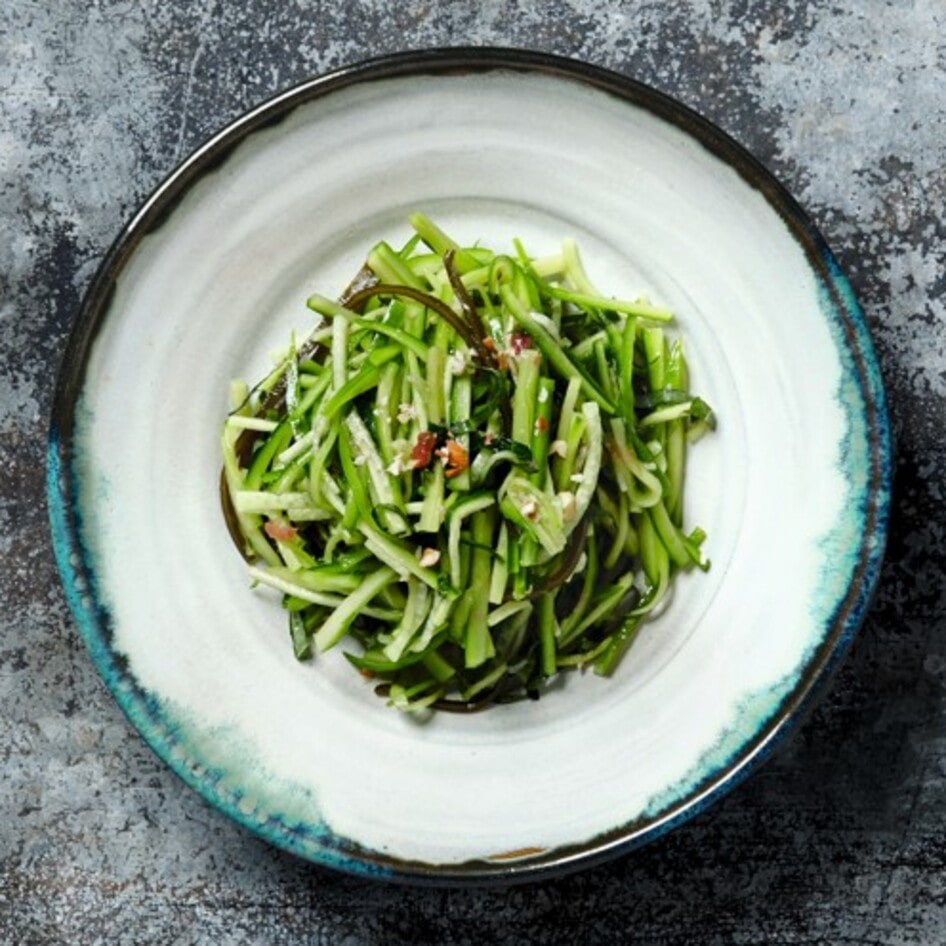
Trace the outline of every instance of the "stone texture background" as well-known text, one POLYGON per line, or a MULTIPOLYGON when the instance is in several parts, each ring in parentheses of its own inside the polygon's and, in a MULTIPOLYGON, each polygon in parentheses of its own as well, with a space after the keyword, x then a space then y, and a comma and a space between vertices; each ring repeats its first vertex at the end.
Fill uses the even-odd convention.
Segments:
POLYGON ((933 944, 946 942, 946 448, 946 269, 946 7, 935 0, 760 0, 510 2, 506 0, 191 2, 184 0, 6 0, 0 12, 0 700, 0 943, 203 943, 460 944, 543 942, 933 944), (60 592, 47 536, 43 470, 45 433, 53 379, 78 303, 105 248, 137 204, 202 138, 256 102, 304 77, 369 56, 414 47, 459 43, 515 45, 580 57, 651 83, 704 113, 760 157, 798 196, 833 245, 865 306, 887 383, 899 449, 894 516, 888 559, 872 612, 826 698, 801 730, 761 772, 705 814, 649 848, 577 876, 526 888, 446 891, 377 886, 320 871, 272 849, 224 819, 163 768, 128 725, 92 669, 60 592))

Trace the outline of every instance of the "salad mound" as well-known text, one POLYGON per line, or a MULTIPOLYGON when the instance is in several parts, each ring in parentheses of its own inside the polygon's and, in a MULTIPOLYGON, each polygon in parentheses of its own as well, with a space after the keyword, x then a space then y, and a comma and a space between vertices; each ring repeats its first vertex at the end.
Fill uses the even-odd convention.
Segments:
POLYGON ((667 331, 673 313, 644 299, 607 298, 591 284, 572 240, 551 256, 533 258, 516 239, 508 256, 480 246, 460 246, 422 213, 412 215, 413 236, 398 250, 381 241, 368 252, 366 264, 338 300, 314 294, 306 304, 320 319, 302 344, 293 339, 271 373, 252 389, 234 384, 234 409, 224 422, 222 499, 230 531, 245 557, 252 581, 280 591, 296 656, 304 661, 345 641, 347 658, 392 705, 404 710, 473 710, 525 697, 538 698, 559 672, 588 665, 603 677, 611 674, 680 571, 707 567, 700 528, 684 528, 684 474, 687 446, 716 424, 711 409, 690 390, 682 342, 667 331))

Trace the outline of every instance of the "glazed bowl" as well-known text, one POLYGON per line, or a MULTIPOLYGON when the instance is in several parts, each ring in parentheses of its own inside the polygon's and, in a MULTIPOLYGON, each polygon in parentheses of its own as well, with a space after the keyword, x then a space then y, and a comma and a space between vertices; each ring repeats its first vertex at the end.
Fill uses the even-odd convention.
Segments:
POLYGON ((653 89, 582 63, 510 50, 456 49, 400 55, 340 70, 293 88, 248 113, 208 141, 166 179, 119 234, 85 299, 59 377, 47 459, 52 534, 64 588, 94 662, 122 709, 160 757, 214 806, 271 842, 322 865, 375 877, 456 882, 529 878, 581 867, 655 839, 705 807, 757 767, 812 701, 862 621, 881 562, 889 503, 890 441, 882 386, 865 323, 848 283, 818 232, 786 191, 749 154, 707 121, 653 89), (710 572, 682 576, 669 609, 647 625, 613 678, 574 673, 542 699, 420 722, 387 708, 336 652, 304 665, 294 661, 278 606, 252 589, 222 521, 218 494, 219 438, 231 378, 259 378, 272 351, 311 326, 307 295, 340 292, 377 239, 401 240, 411 210, 423 210, 462 240, 506 249, 514 236, 541 254, 574 237, 596 284, 615 296, 643 292, 673 309, 687 341, 693 386, 714 406, 720 427, 693 451, 687 473, 687 514, 706 529, 710 572))

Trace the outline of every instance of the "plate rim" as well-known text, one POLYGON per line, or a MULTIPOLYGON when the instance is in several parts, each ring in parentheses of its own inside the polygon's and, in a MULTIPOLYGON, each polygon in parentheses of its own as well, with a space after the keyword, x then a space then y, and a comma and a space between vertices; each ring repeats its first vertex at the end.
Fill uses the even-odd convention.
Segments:
POLYGON ((56 374, 47 443, 47 501, 53 549, 66 598, 97 671, 131 724, 159 758, 213 807, 277 847, 316 863, 359 876, 444 885, 536 880, 587 868, 640 847, 703 812, 756 770, 812 710, 847 651, 869 609, 882 567, 890 512, 893 447, 882 377, 864 315, 848 280, 819 230, 789 191, 762 162, 721 128, 678 100, 638 80, 581 60, 538 51, 496 46, 459 46, 409 50, 351 63, 297 83, 249 109, 212 134, 158 183, 121 229, 104 256, 82 300, 56 374), (194 184, 225 161, 232 151, 252 134, 282 122, 299 107, 348 87, 375 81, 429 75, 465 74, 504 71, 550 76, 598 89, 672 124, 734 170, 777 212, 804 252, 844 330, 845 349, 853 359, 858 390, 862 396, 871 463, 865 495, 867 504, 854 575, 825 635, 806 664, 796 684, 754 736, 657 817, 641 817, 581 843, 555 849, 534 859, 505 862, 479 860, 447 865, 409 861, 362 849, 351 840, 323 835, 316 848, 302 843, 289 827, 277 821, 258 822, 214 790, 214 784, 174 757, 169 733, 152 696, 139 685, 123 657, 112 649, 107 613, 98 603, 93 572, 83 545, 71 448, 75 408, 94 339, 107 315, 117 280, 145 237, 159 228, 194 184))

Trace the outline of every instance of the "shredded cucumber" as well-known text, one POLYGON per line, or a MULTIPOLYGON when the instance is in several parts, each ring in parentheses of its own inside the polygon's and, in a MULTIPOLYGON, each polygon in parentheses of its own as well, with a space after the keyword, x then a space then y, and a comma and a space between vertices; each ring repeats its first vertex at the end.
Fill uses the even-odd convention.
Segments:
POLYGON ((420 212, 409 218, 415 233, 400 251, 383 241, 368 251, 366 265, 338 301, 313 294, 307 306, 324 320, 303 345, 293 340, 279 366, 249 393, 224 423, 223 503, 230 531, 250 565, 250 579, 282 594, 294 653, 302 661, 347 641, 350 661, 392 705, 406 711, 470 710, 545 693, 552 677, 587 664, 609 676, 681 571, 710 567, 703 554, 704 531, 684 527, 684 472, 687 447, 716 424, 712 410, 691 392, 681 339, 671 331, 672 312, 645 299, 608 299, 588 279, 573 241, 566 240, 558 254, 533 259, 516 239, 512 256, 460 244, 420 212))

